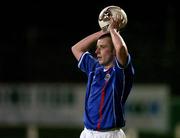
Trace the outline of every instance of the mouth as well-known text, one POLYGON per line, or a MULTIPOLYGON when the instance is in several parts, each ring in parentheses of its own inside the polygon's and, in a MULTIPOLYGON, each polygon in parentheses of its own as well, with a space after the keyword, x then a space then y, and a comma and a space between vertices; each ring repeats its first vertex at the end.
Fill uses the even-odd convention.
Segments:
POLYGON ((103 58, 101 56, 97 56, 97 59, 100 60, 103 58))
POLYGON ((100 64, 102 61, 102 57, 98 57, 97 59, 100 64))

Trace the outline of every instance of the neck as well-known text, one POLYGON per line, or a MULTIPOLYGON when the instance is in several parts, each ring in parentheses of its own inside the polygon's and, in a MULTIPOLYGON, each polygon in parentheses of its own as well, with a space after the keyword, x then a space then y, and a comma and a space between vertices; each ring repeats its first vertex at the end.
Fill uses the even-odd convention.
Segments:
POLYGON ((113 66, 113 63, 112 63, 108 65, 106 65, 105 64, 104 69, 107 70, 113 66))

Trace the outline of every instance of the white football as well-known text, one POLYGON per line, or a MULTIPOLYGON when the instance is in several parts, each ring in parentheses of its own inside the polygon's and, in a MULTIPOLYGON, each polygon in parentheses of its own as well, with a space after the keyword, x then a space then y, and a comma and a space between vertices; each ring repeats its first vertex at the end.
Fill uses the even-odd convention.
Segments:
POLYGON ((121 21, 118 28, 117 29, 119 30, 125 27, 127 23, 128 19, 127 20, 127 16, 124 10, 121 8, 117 6, 111 5, 112 6, 108 6, 103 9, 100 13, 98 18, 98 22, 101 29, 106 30, 107 30, 108 27, 110 22, 110 17, 115 18, 119 17, 119 21, 120 19, 121 21))

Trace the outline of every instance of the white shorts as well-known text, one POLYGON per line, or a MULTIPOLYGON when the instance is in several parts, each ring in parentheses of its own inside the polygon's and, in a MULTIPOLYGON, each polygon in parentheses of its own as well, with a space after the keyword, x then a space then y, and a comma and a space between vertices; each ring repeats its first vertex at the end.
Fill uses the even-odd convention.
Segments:
POLYGON ((84 129, 81 133, 80 138, 126 138, 125 134, 122 129, 110 131, 104 132, 97 131, 89 130, 85 128, 84 129))

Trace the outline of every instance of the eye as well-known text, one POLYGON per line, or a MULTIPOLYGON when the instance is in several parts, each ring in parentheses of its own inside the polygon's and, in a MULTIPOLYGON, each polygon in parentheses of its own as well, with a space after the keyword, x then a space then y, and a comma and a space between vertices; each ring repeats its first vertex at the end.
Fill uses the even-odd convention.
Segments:
POLYGON ((102 49, 105 47, 102 45, 97 48, 102 49))

